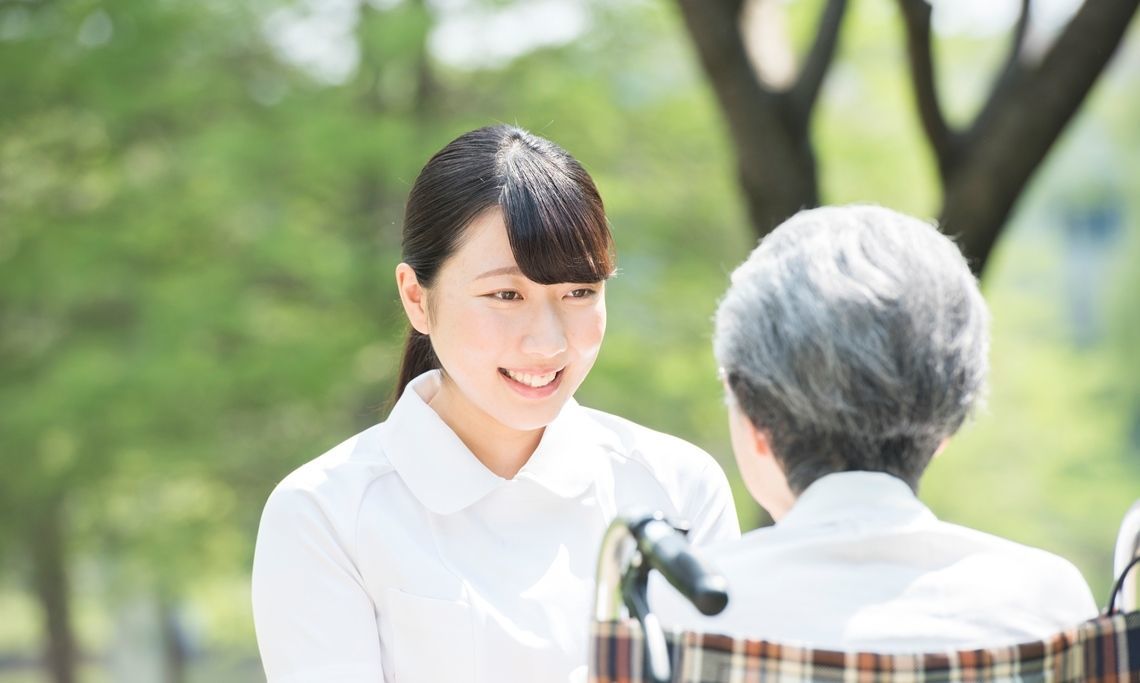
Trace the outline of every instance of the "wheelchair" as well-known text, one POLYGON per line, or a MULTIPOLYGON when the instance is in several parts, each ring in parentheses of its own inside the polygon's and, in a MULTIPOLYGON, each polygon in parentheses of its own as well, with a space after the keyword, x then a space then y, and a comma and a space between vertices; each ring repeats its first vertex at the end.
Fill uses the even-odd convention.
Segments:
POLYGON ((1140 613, 1137 609, 1136 575, 1140 561, 1140 499, 1124 515, 1114 551, 1114 587, 1102 615, 1042 640, 982 649, 937 652, 885 653, 826 650, 774 642, 663 628, 647 604, 648 575, 655 570, 701 612, 711 616, 723 611, 729 599, 727 584, 690 549, 683 533, 660 514, 627 515, 614 521, 605 534, 600 551, 589 654, 589 683, 802 683, 811 681, 843 683, 1126 683, 1140 683, 1140 613))

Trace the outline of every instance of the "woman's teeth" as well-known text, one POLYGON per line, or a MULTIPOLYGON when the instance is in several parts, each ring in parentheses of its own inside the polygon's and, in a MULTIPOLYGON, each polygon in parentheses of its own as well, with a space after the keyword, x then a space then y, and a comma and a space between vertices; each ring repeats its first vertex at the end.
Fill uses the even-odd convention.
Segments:
POLYGON ((557 372, 541 375, 534 375, 514 372, 506 369, 505 373, 512 379, 518 382, 534 388, 541 388, 551 383, 557 377, 557 372))

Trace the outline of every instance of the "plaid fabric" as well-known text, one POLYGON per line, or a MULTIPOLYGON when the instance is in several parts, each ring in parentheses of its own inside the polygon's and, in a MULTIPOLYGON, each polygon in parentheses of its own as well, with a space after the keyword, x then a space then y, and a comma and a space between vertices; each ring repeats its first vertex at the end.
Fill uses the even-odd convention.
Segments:
MULTIPOLYGON (((1098 618, 1062 632, 1046 640, 988 649, 914 654, 882 654, 820 650, 693 632, 667 633, 674 683, 799 683, 807 681, 855 683, 1113 683, 1140 682, 1140 611, 1122 615, 1098 618)), ((591 683, 649 683, 649 675, 643 666, 643 634, 637 622, 594 622, 590 677, 591 683)))

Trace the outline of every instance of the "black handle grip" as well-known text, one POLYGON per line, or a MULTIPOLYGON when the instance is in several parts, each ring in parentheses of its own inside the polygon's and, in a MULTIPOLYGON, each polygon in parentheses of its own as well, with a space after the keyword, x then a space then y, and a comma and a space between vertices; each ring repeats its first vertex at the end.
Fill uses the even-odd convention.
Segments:
POLYGON ((684 535, 663 519, 655 517, 645 521, 634 530, 640 552, 651 567, 655 569, 702 613, 708 616, 719 614, 728 604, 727 581, 691 552, 689 544, 684 535))

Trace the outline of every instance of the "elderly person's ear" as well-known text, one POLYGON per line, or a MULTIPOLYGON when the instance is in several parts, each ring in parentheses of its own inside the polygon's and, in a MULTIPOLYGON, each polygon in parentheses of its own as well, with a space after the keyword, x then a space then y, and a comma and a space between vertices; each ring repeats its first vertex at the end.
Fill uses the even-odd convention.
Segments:
MULTIPOLYGON (((743 450, 756 457, 769 458, 774 458, 767 432, 757 427, 747 415, 735 404, 731 404, 730 409, 730 419, 733 423, 733 431, 739 434, 740 438, 744 440, 743 450)), ((734 448, 735 446, 736 433, 734 434, 734 448)))
POLYGON ((789 487, 786 476, 772 448, 768 433, 754 424, 735 401, 729 401, 729 422, 733 450, 742 479, 751 495, 769 514, 774 520, 779 520, 794 504, 796 497, 789 487))

